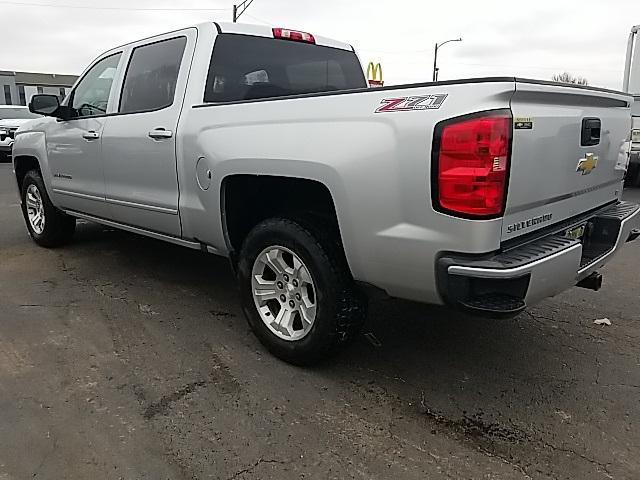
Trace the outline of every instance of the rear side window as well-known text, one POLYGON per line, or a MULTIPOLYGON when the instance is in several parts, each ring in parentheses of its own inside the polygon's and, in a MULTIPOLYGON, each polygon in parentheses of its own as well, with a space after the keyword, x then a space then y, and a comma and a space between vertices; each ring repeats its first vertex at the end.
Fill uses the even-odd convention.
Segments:
POLYGON ((353 89, 366 87, 365 78, 355 52, 293 41, 233 34, 222 34, 217 37, 209 69, 204 98, 204 102, 228 102, 311 93, 353 89))
POLYGON ((133 50, 123 85, 119 113, 132 113, 158 110, 172 105, 174 98, 177 80, 186 44, 186 36, 176 38, 138 47, 133 50))

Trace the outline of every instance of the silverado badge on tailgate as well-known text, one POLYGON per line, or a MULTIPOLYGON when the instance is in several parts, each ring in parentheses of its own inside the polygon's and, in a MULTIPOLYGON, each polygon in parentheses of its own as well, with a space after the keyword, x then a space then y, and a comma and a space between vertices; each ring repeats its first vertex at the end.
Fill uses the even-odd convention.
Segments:
POLYGON ((587 153, 584 159, 580 159, 577 166, 576 172, 581 172, 582 175, 586 175, 591 173, 591 171, 595 169, 597 165, 598 161, 598 157, 591 153, 587 153))

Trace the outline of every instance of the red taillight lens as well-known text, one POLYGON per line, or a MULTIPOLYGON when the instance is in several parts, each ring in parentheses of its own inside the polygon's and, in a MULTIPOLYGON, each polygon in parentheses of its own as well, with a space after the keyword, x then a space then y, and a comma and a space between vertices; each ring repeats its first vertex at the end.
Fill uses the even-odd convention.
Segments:
POLYGON ((315 40, 314 36, 310 33, 292 30, 280 28, 273 28, 273 32, 274 38, 296 41, 308 43, 315 44, 315 40))
POLYGON ((510 114, 501 113, 447 123, 440 130, 439 149, 436 153, 437 157, 437 207, 449 213, 467 217, 485 217, 498 216, 503 213, 506 197, 507 176, 509 167, 512 119, 510 114))

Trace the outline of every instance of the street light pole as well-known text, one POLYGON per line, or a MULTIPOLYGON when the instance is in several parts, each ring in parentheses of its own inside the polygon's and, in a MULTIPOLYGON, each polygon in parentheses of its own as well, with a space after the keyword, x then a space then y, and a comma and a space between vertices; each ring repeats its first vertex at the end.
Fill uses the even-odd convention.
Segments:
POLYGON ((437 61, 438 45, 439 44, 435 43, 434 55, 433 68, 433 73, 432 80, 433 82, 437 81, 437 61))
POLYGON ((241 3, 233 5, 233 23, 236 23, 239 18, 253 2, 255 0, 245 0, 241 2, 241 3))
POLYGON ((434 52, 433 75, 433 82, 437 81, 438 77, 438 74, 439 70, 437 66, 437 60, 438 50, 444 45, 451 42, 457 42, 462 41, 462 38, 458 38, 456 39, 451 39, 441 43, 440 44, 436 43, 435 46, 434 52))

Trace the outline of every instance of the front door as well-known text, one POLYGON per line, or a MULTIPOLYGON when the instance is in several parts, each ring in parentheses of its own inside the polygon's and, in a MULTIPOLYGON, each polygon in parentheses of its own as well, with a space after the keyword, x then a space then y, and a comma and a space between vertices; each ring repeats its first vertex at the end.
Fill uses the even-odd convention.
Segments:
POLYGON ((195 30, 185 30, 138 44, 133 46, 124 79, 117 113, 109 118, 104 128, 102 137, 106 191, 106 201, 110 206, 112 218, 118 222, 174 236, 181 236, 181 228, 178 206, 179 195, 176 164, 176 131, 183 100, 187 76, 195 42, 195 30))
POLYGON ((49 166, 52 177, 52 193, 56 204, 63 208, 102 217, 109 216, 105 200, 105 189, 101 150, 101 136, 103 132, 114 78, 121 56, 121 52, 107 56, 97 61, 86 73, 74 89, 68 100, 68 104, 72 109, 72 118, 66 121, 52 120, 46 130, 49 166))

